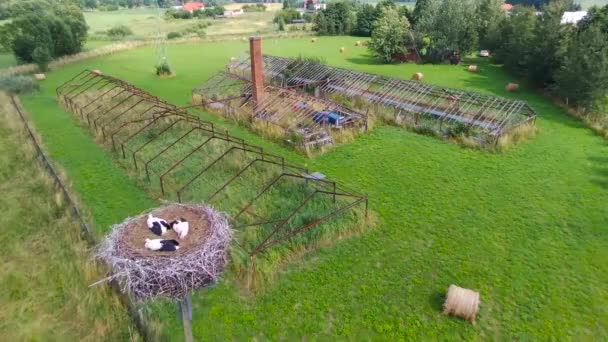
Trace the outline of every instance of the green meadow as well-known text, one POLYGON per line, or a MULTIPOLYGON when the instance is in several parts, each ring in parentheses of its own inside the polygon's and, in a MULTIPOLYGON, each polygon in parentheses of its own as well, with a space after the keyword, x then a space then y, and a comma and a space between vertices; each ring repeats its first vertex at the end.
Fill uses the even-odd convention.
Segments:
MULTIPOLYGON (((322 56, 331 65, 407 79, 415 72, 424 72, 424 82, 525 100, 538 112, 538 136, 501 153, 474 150, 391 126, 377 125, 371 132, 311 160, 206 113, 195 113, 228 129, 232 133, 309 169, 322 171, 335 180, 370 197, 370 208, 379 216, 375 228, 319 249, 283 266, 277 278, 256 295, 245 295, 229 271, 216 287, 194 293, 194 335, 198 340, 259 339, 368 340, 372 339, 443 340, 581 340, 608 339, 608 230, 608 144, 585 126, 523 83, 519 93, 505 93, 504 85, 515 80, 498 66, 479 60, 479 73, 468 73, 465 66, 437 65, 379 65, 353 37, 321 37, 314 44, 308 39, 265 39, 263 45, 264 53, 285 56, 322 56), (476 325, 440 314, 445 293, 451 283, 481 292, 481 306, 476 325)), ((95 220, 97 233, 107 232, 109 226, 160 202, 146 191, 146 185, 130 176, 73 116, 58 106, 54 89, 84 69, 95 69, 128 81, 177 105, 187 105, 192 89, 223 68, 230 58, 247 54, 248 44, 242 41, 169 45, 168 53, 177 77, 160 80, 154 74, 155 48, 147 47, 74 64, 49 73, 40 93, 21 98, 53 159, 63 167, 82 201, 95 220)), ((165 321, 167 336, 179 341, 182 330, 172 303, 161 302, 150 305, 150 313, 165 321)))

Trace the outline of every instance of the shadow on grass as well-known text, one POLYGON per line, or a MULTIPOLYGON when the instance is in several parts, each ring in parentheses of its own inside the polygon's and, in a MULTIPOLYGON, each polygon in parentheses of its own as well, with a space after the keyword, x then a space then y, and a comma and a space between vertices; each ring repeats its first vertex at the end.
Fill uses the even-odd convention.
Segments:
POLYGON ((592 169, 594 177, 590 179, 592 183, 595 184, 604 189, 608 189, 608 157, 604 156, 592 156, 588 158, 592 165, 592 169))
POLYGON ((368 53, 367 53, 357 57, 352 57, 346 58, 346 61, 353 64, 362 65, 381 65, 385 64, 379 59, 372 55, 368 53))
POLYGON ((434 310, 440 312, 444 311, 443 310, 443 304, 445 301, 446 297, 445 292, 442 292, 438 291, 434 293, 429 297, 429 303, 433 309, 434 310))

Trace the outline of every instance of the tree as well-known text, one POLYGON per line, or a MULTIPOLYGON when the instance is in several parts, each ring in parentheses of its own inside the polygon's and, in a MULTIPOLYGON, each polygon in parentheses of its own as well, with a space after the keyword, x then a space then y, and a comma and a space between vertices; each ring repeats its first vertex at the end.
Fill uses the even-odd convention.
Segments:
POLYGON ((352 3, 345 1, 341 2, 333 2, 328 4, 326 9, 322 10, 319 14, 323 13, 324 24, 323 26, 324 30, 319 30, 320 25, 315 25, 315 28, 319 34, 334 35, 343 35, 352 33, 356 23, 356 14, 353 10, 352 3))
POLYGON ((89 9, 97 8, 98 5, 97 0, 85 0, 83 4, 85 8, 91 8, 89 9))
POLYGON ((375 23, 369 47, 373 54, 385 62, 391 62, 394 56, 405 52, 409 38, 409 24, 406 18, 400 16, 396 11, 389 9, 384 9, 375 23))
POLYGON ((432 24, 433 19, 439 10, 440 0, 417 0, 412 16, 413 21, 412 24, 416 30, 420 30, 419 26, 425 29, 429 29, 432 24))
POLYGON ((577 33, 571 42, 560 68, 556 74, 556 81, 558 94, 575 104, 581 106, 586 110, 607 113, 608 105, 608 34, 602 31, 602 26, 596 23, 589 26, 577 33))
POLYGON ((354 31, 355 35, 367 37, 371 36, 377 17, 377 13, 376 9, 373 5, 367 4, 363 4, 359 9, 357 13, 357 19, 354 31))
POLYGON ((309 10, 313 10, 315 9, 314 5, 315 5, 313 0, 305 0, 305 8, 309 10))
POLYGON ((470 53, 478 47, 477 21, 475 17, 475 11, 470 10, 475 7, 472 0, 443 0, 439 3, 434 0, 424 0, 426 8, 420 8, 419 10, 416 29, 418 33, 430 38, 430 50, 427 59, 436 60, 442 60, 448 56, 470 53))
POLYGON ((34 12, 20 12, 11 23, 6 24, 5 35, 2 39, 3 44, 8 45, 20 61, 27 62, 34 61, 33 53, 36 48, 40 48, 38 53, 39 57, 44 48, 53 58, 80 52, 86 39, 87 27, 84 17, 80 8, 72 4, 59 3, 51 7, 43 5, 37 5, 33 2, 21 3, 34 12))
POLYGON ((481 0, 476 10, 476 16, 478 19, 478 26, 479 46, 483 49, 493 50, 496 46, 497 42, 496 41, 500 22, 506 18, 505 12, 500 6, 505 2, 502 0, 481 0))
POLYGON ((52 58, 52 57, 47 47, 42 46, 38 46, 33 50, 32 55, 33 62, 37 64, 39 68, 40 71, 45 72, 48 70, 48 65, 52 58))
POLYGON ((544 7, 541 15, 539 16, 534 29, 534 38, 530 48, 529 57, 527 61, 528 78, 537 85, 544 86, 553 83, 554 71, 559 69, 564 49, 567 45, 568 31, 573 28, 569 25, 561 25, 561 19, 566 8, 566 3, 562 1, 553 1, 544 7))
POLYGON ((521 73, 525 73, 532 46, 535 40, 534 32, 537 19, 534 8, 528 7, 516 6, 510 15, 509 19, 501 22, 499 30, 501 39, 494 54, 496 59, 504 64, 505 68, 511 71, 521 73))
POLYGON ((585 30, 591 26, 591 25, 595 24, 599 25, 599 27, 604 33, 608 33, 608 4, 600 8, 595 6, 588 10, 588 14, 579 22, 577 26, 578 26, 579 30, 585 30))

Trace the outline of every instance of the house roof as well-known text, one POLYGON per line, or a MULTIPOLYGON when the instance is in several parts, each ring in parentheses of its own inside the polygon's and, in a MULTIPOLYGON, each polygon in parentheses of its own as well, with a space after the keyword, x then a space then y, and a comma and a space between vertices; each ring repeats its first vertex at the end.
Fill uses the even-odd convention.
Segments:
POLYGON ((183 5, 183 9, 187 11, 193 11, 199 9, 204 8, 204 3, 200 2, 190 2, 183 5))
POLYGON ((513 9, 513 5, 508 3, 505 3, 501 5, 501 9, 506 10, 504 11, 509 11, 513 9))

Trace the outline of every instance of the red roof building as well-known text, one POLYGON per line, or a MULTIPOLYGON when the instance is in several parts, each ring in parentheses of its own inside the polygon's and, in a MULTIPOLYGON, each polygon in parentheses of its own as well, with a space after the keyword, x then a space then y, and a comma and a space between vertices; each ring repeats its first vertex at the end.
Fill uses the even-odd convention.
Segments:
POLYGON ((183 5, 183 10, 187 11, 192 12, 195 10, 202 9, 206 8, 205 7, 204 3, 200 2, 189 2, 183 5))
POLYGON ((513 5, 508 3, 505 3, 501 5, 501 8, 505 11, 511 11, 513 9, 513 5))

